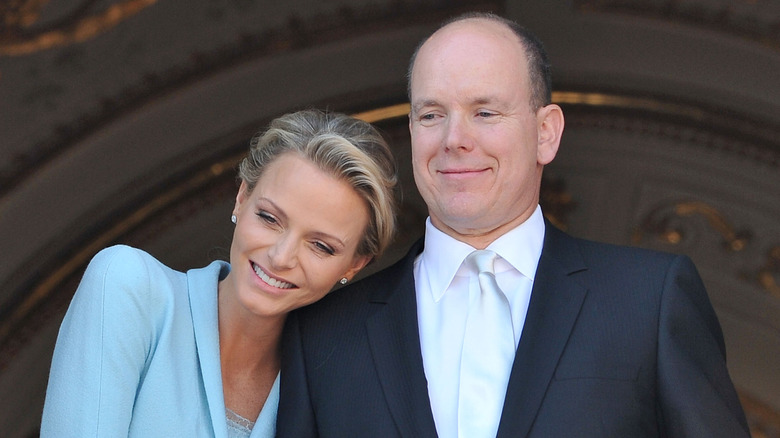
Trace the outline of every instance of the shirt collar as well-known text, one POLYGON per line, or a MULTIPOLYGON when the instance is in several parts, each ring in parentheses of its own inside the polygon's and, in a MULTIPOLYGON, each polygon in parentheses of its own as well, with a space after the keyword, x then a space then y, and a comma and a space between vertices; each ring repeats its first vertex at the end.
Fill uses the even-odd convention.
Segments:
POLYGON ((428 274, 432 294, 435 301, 439 301, 450 284, 461 266, 463 261, 475 249, 469 245, 453 238, 433 226, 429 216, 426 221, 424 250, 419 258, 428 274))
MULTIPOLYGON (((541 209, 538 205, 533 214, 524 222, 498 238, 486 248, 495 252, 513 268, 529 279, 534 280, 543 245, 545 230, 545 225, 541 209)), ((501 267, 500 261, 496 263, 496 272, 502 272, 511 268, 508 266, 501 267)))
MULTIPOLYGON (((538 205, 533 214, 524 222, 500 237, 485 248, 494 251, 500 256, 495 265, 496 272, 502 272, 514 268, 527 278, 533 280, 541 253, 545 230, 545 226, 541 209, 538 205)), ((451 283, 465 259, 475 248, 444 233, 431 224, 430 216, 426 221, 424 250, 419 258, 427 272, 432 294, 435 301, 439 301, 451 283)))

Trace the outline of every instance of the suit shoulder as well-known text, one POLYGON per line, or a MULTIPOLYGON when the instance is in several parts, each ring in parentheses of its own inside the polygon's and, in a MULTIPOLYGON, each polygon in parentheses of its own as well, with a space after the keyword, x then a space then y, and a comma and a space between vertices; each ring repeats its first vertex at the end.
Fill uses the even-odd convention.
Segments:
POLYGON ((99 294, 106 297, 117 294, 138 296, 159 294, 159 290, 176 290, 178 285, 184 278, 184 274, 170 268, 143 250, 124 245, 115 245, 99 251, 92 259, 87 267, 76 294, 99 294))
POLYGON ((590 276, 602 274, 607 278, 623 278, 635 276, 646 278, 662 279, 670 272, 680 270, 686 272, 695 271, 695 267, 689 257, 660 251, 623 245, 610 244, 571 236, 551 226, 546 234, 541 263, 545 263, 549 266, 560 266, 567 272, 588 271, 590 276))
POLYGON ((90 265, 94 265, 101 266, 110 265, 118 261, 122 263, 159 265, 165 267, 161 262, 144 250, 126 245, 120 244, 107 247, 99 251, 91 260, 90 265))
POLYGON ((601 242, 582 238, 574 237, 559 231, 576 245, 581 254, 589 263, 602 261, 610 263, 653 263, 668 264, 679 258, 683 258, 687 259, 688 256, 644 248, 601 242))
POLYGON ((631 259, 635 258, 661 260, 670 260, 679 256, 672 253, 644 248, 625 245, 612 244, 584 239, 578 239, 580 246, 586 254, 603 254, 612 255, 616 257, 627 257, 631 259))

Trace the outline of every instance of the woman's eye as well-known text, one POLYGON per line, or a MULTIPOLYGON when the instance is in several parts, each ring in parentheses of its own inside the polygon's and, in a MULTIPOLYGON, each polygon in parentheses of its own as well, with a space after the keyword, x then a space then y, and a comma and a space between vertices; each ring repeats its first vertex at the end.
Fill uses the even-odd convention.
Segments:
POLYGON ((257 216, 261 218, 264 221, 269 224, 277 224, 278 222, 274 216, 264 211, 259 211, 258 213, 257 211, 257 216))
POLYGON ((334 255, 335 251, 329 246, 321 242, 317 241, 313 242, 315 248, 319 251, 320 251, 329 255, 334 255))

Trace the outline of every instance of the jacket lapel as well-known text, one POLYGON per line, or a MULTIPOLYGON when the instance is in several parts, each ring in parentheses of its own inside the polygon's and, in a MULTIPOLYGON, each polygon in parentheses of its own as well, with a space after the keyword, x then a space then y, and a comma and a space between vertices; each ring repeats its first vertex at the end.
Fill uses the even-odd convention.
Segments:
POLYGON ((539 409, 588 290, 575 279, 575 273, 587 270, 573 238, 554 228, 548 221, 543 249, 536 275, 528 311, 512 370, 498 433, 498 437, 510 437, 527 436, 539 409))
POLYGON ((188 288, 194 333, 208 408, 209 408, 214 436, 218 438, 227 437, 227 433, 220 361, 217 304, 217 282, 226 275, 229 269, 228 265, 215 262, 205 268, 188 270, 187 275, 188 288))
POLYGON ((374 362, 389 408, 402 436, 413 438, 423 436, 437 436, 430 406, 420 347, 413 269, 414 260, 422 249, 422 240, 419 240, 404 258, 386 271, 382 277, 389 283, 387 287, 377 291, 371 299, 372 305, 378 307, 376 312, 368 319, 366 324, 370 346, 374 362))

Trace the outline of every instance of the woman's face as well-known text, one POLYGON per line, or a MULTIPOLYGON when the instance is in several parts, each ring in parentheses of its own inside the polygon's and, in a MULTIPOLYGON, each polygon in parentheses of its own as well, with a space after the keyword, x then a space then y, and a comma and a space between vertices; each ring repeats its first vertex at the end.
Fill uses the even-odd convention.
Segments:
POLYGON ((234 212, 237 218, 231 249, 231 288, 236 292, 239 302, 253 313, 262 316, 278 316, 321 299, 343 277, 351 278, 371 260, 369 256, 357 256, 356 251, 368 223, 369 211, 364 201, 349 184, 322 171, 306 159, 291 153, 281 155, 266 168, 252 192, 248 192, 247 183, 242 183, 237 196, 234 212))

